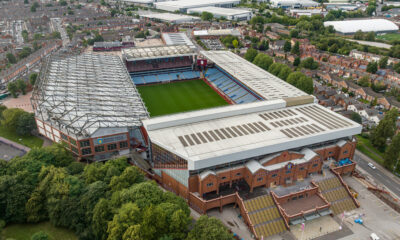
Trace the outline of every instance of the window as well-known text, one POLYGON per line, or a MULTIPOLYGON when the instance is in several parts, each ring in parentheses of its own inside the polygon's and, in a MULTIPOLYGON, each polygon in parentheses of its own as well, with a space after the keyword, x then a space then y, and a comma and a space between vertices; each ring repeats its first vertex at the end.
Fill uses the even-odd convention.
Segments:
POLYGON ((226 176, 224 176, 220 179, 225 180, 226 178, 226 176))
POLYGON ((62 133, 61 134, 61 138, 66 141, 68 141, 68 136, 62 133))
POLYGON ((296 196, 291 199, 293 200, 297 200, 297 196, 296 196))
POLYGON ((128 142, 126 141, 122 142, 119 143, 120 148, 127 148, 128 146, 128 142))
POLYGON ((290 181, 291 179, 291 177, 289 177, 285 178, 286 181, 290 181))
POLYGON ((104 152, 105 150, 104 146, 96 146, 95 148, 95 152, 104 152))
POLYGON ((109 151, 114 150, 118 147, 117 146, 116 144, 111 144, 107 145, 107 148, 109 151))
POLYGON ((70 138, 70 142, 71 144, 76 146, 77 144, 77 143, 74 139, 70 138))
POLYGON ((285 172, 287 173, 285 174, 290 174, 292 172, 289 170, 285 172))
POLYGON ((271 178, 272 176, 273 178, 277 176, 277 174, 272 174, 271 178))
POLYGON ((80 141, 80 146, 82 147, 86 147, 90 146, 90 141, 88 140, 84 140, 86 141, 80 141))
POLYGON ((207 187, 209 187, 213 186, 213 185, 212 181, 211 183, 207 183, 207 187))
POLYGON ((346 154, 348 153, 348 152, 347 150, 342 153, 346 154))
POLYGON ((331 152, 327 153, 330 155, 333 153, 331 152))
POLYGON ((317 167, 319 165, 317 164, 313 164, 313 167, 317 167))
POLYGON ((73 153, 79 154, 78 149, 77 148, 72 146, 71 149, 73 153))
POLYGON ((257 178, 258 183, 259 182, 263 180, 263 178, 261 177, 259 178, 257 178))
POLYGON ((82 155, 87 155, 91 154, 91 148, 87 148, 80 150, 82 151, 82 155))
POLYGON ((239 172, 235 174, 237 175, 235 176, 240 176, 242 174, 239 172))
POLYGON ((300 170, 304 170, 304 167, 301 167, 300 170))
POLYGON ((298 198, 301 199, 305 197, 303 195, 299 195, 298 198))

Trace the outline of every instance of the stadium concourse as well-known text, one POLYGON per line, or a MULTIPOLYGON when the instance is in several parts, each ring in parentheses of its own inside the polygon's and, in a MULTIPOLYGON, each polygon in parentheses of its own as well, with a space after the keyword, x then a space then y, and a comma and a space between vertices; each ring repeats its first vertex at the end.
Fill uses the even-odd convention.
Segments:
POLYGON ((315 98, 229 51, 197 51, 189 45, 171 45, 127 48, 122 50, 123 61, 118 57, 98 54, 90 55, 52 57, 43 67, 33 94, 32 103, 40 133, 56 142, 63 141, 79 160, 100 161, 123 155, 129 158, 165 188, 186 199, 191 207, 200 213, 232 204, 238 207, 243 220, 256 239, 262 239, 288 230, 305 222, 336 215, 360 206, 341 176, 353 174, 356 163, 352 161, 357 141, 352 137, 362 131, 360 125, 317 104, 315 98))

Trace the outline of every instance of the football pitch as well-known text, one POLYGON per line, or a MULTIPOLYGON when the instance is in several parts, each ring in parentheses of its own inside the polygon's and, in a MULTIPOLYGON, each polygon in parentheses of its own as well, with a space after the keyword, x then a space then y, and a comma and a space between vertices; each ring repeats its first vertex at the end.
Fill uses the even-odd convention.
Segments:
POLYGON ((219 106, 228 105, 228 103, 209 86, 201 80, 196 80, 184 81, 162 84, 143 86, 136 86, 149 112, 151 117, 157 116, 195 110, 210 108, 219 106))

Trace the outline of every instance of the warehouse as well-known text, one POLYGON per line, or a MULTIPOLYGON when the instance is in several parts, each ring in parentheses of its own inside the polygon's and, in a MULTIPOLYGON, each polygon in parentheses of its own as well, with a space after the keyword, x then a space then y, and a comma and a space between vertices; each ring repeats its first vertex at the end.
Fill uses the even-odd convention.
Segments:
POLYGON ((167 13, 144 13, 146 14, 141 14, 140 17, 145 19, 154 20, 171 23, 177 24, 184 23, 192 22, 196 21, 200 21, 200 18, 198 17, 191 16, 179 14, 167 13))
POLYGON ((212 13, 215 18, 224 18, 228 20, 235 20, 237 21, 250 20, 252 16, 252 12, 248 10, 245 9, 231 8, 230 9, 218 7, 202 7, 200 8, 192 8, 187 10, 187 13, 190 14, 194 13, 201 14, 204 12, 207 12, 212 13))
POLYGON ((337 33, 345 35, 351 35, 359 31, 366 32, 385 33, 392 32, 396 32, 400 29, 396 24, 391 21, 384 19, 369 19, 365 20, 356 20, 334 21, 328 21, 323 23, 325 27, 329 26, 333 26, 337 33))
POLYGON ((159 9, 172 12, 178 11, 180 12, 187 13, 187 10, 193 8, 207 7, 210 6, 228 8, 232 7, 240 3, 240 0, 180 0, 176 1, 160 2, 154 3, 154 4, 157 9, 159 9))
POLYGON ((277 8, 285 8, 283 9, 292 8, 301 8, 318 7, 319 5, 319 3, 309 0, 271 0, 271 3, 272 7, 277 8))

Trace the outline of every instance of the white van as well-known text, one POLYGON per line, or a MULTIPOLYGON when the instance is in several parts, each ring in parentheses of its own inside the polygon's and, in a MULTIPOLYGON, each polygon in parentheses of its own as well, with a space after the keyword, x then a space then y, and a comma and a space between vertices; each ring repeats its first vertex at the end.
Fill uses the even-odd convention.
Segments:
POLYGON ((372 240, 379 240, 380 239, 375 233, 371 233, 370 237, 371 239, 372 240))

